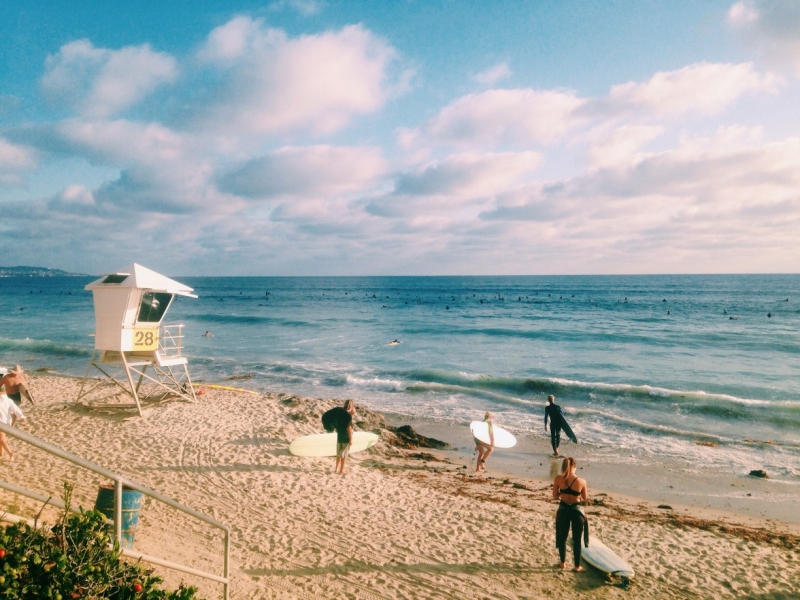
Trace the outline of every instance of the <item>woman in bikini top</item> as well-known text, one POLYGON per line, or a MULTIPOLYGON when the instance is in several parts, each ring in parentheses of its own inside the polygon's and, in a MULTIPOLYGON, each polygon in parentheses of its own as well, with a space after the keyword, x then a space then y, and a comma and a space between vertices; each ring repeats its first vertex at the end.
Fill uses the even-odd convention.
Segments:
POLYGON ((585 480, 579 477, 575 474, 576 466, 575 462, 570 458, 565 458, 562 473, 554 478, 553 491, 553 498, 558 499, 564 504, 571 505, 576 505, 582 501, 586 501, 588 497, 588 489, 585 480))

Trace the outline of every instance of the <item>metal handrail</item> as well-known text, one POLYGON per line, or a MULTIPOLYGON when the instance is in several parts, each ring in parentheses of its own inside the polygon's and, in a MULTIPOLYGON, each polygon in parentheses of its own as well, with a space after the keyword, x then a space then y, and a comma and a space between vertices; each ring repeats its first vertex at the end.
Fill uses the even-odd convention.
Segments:
MULTIPOLYGON (((115 485, 115 503, 114 536, 121 545, 122 537, 122 494, 123 486, 140 492, 208 524, 220 529, 224 532, 224 573, 222 577, 217 575, 167 561, 167 560, 122 549, 122 555, 142 560, 186 573, 197 575, 223 584, 223 600, 229 600, 230 531, 227 526, 193 509, 92 462, 33 435, 0 422, 0 431, 65 460, 112 480, 115 485)), ((0 487, 63 509, 65 505, 60 500, 42 495, 7 482, 0 482, 0 487)))

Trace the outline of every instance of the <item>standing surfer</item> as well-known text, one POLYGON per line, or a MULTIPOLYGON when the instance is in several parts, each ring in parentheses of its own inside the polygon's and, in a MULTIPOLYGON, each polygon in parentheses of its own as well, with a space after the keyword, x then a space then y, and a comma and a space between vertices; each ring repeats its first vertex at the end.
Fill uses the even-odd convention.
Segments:
POLYGON ((545 409, 544 424, 545 431, 547 431, 548 423, 548 418, 550 422, 551 443, 554 456, 559 456, 558 448, 560 444, 560 437, 562 426, 565 421, 561 407, 555 403, 554 395, 548 395, 548 404, 545 409))
POLYGON ((571 528, 572 532, 574 571, 579 572, 585 569, 580 565, 582 549, 581 540, 582 535, 584 544, 588 547, 588 529, 584 512, 579 504, 588 500, 588 490, 586 481, 576 475, 577 464, 574 458, 566 457, 563 461, 561 474, 555 477, 552 492, 553 498, 561 500, 559 506, 556 517, 556 545, 558 549, 561 569, 566 569, 566 541, 571 528))
POLYGON ((355 406, 353 400, 347 399, 343 407, 337 410, 334 424, 337 434, 335 473, 345 475, 345 462, 352 444, 353 434, 353 422, 352 418, 355 413, 355 406))
POLYGON ((490 443, 483 442, 476 437, 474 439, 477 453, 478 453, 476 468, 476 472, 482 471, 486 471, 485 462, 494 449, 494 435, 491 412, 486 411, 484 421, 488 426, 488 432, 490 443))

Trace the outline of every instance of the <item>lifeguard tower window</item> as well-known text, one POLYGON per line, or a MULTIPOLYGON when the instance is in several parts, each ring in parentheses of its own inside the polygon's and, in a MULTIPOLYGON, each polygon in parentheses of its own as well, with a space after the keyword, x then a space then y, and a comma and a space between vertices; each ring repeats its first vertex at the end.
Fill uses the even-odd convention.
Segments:
POLYGON ((126 280, 130 276, 127 274, 114 274, 112 275, 108 275, 102 282, 102 284, 117 284, 121 283, 126 280))
POLYGON ((163 317, 170 303, 173 298, 173 294, 161 292, 145 292, 142 297, 138 317, 138 322, 153 323, 159 323, 163 317))

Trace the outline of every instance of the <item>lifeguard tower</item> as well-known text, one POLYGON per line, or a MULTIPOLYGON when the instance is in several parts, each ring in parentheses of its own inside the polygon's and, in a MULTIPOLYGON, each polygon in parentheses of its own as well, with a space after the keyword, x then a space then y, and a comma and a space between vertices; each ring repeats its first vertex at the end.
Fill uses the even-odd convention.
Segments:
POLYGON ((139 414, 142 414, 140 398, 174 395, 190 401, 197 400, 189 374, 186 358, 182 356, 183 324, 161 325, 165 315, 175 295, 197 298, 193 289, 135 263, 128 267, 106 275, 84 287, 92 291, 95 311, 95 346, 76 402, 81 400, 94 401, 118 396, 123 393, 132 396, 139 414), (93 367, 119 387, 109 395, 107 382, 102 379, 93 386, 88 386, 89 372, 93 367), (124 374, 128 385, 120 381, 124 374))

